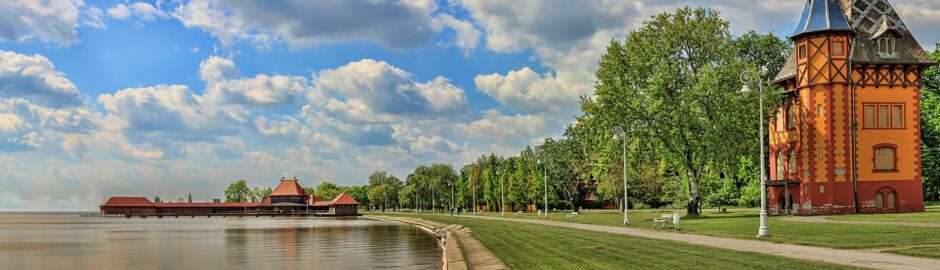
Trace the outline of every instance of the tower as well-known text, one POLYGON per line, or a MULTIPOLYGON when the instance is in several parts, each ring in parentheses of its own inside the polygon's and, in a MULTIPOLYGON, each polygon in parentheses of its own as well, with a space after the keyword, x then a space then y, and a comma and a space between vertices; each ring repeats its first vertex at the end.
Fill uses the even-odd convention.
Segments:
POLYGON ((919 113, 920 71, 933 64, 887 0, 807 0, 800 20, 793 34, 794 50, 774 82, 784 89, 785 100, 772 118, 769 131, 771 171, 770 197, 771 213, 823 214, 869 212, 923 211, 922 184, 920 173, 919 113))

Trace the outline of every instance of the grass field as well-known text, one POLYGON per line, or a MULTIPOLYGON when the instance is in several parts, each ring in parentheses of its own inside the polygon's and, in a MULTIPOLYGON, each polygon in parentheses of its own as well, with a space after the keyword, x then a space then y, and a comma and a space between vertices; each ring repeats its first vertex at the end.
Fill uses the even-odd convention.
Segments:
POLYGON ((865 221, 888 222, 907 222, 930 223, 936 223, 940 224, 940 206, 935 205, 933 206, 928 206, 926 212, 920 213, 889 214, 863 215, 851 215, 828 217, 832 220, 851 221, 865 221))
POLYGON ((667 241, 649 239, 539 225, 525 224, 520 223, 509 226, 505 222, 435 215, 385 214, 390 215, 415 217, 447 224, 461 224, 471 228, 474 236, 478 239, 513 269, 851 269, 853 268, 822 263, 797 260, 757 253, 740 252, 667 241))
MULTIPOLYGON (((940 236, 935 228, 927 228, 884 225, 819 224, 787 221, 779 217, 770 217, 768 223, 772 236, 759 239, 766 241, 847 249, 898 248, 928 245, 940 245, 940 236)), ((758 225, 758 213, 756 209, 729 209, 729 213, 718 214, 711 210, 705 210, 702 216, 695 218, 684 218, 681 222, 681 233, 690 233, 747 239, 755 239, 758 225)), ((614 211, 586 211, 576 218, 568 220, 563 213, 551 213, 550 220, 614 226, 622 226, 622 213, 614 211)), ((630 210, 631 227, 651 228, 652 219, 666 213, 684 213, 680 210, 630 210)), ((538 218, 536 214, 522 213, 507 213, 506 217, 519 218, 538 218)), ((499 213, 481 213, 481 215, 499 216, 499 213)))

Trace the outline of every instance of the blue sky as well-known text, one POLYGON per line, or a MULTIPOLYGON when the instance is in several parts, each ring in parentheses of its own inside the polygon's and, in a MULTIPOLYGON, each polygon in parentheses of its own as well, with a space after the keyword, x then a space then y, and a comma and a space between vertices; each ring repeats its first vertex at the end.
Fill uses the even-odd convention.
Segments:
MULTIPOLYGON (((403 178, 417 163, 444 162, 459 166, 487 152, 511 154, 545 137, 559 135, 578 113, 577 97, 591 94, 592 74, 608 40, 622 37, 649 16, 684 5, 716 7, 731 22, 734 33, 753 30, 788 34, 803 4, 800 0, 759 2, 731 0, 699 1, 489 1, 485 0, 317 1, 229 1, 225 0, 151 1, 12 0, 0 3, 0 210, 89 210, 110 195, 160 195, 171 198, 192 193, 196 199, 219 197, 228 182, 241 178, 253 185, 273 186, 281 176, 298 176, 306 186, 328 181, 343 184, 363 184, 370 171, 381 168, 403 178)), ((927 49, 940 35, 927 27, 940 23, 940 3, 928 0, 892 1, 927 49)))

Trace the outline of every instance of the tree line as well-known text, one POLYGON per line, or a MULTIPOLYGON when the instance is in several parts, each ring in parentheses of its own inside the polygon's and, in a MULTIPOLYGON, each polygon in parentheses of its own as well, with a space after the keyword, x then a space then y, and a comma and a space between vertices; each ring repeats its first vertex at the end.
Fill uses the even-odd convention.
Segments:
MULTIPOLYGON (((500 211, 534 211, 541 208, 546 196, 551 207, 577 210, 583 207, 624 207, 623 179, 625 174, 631 190, 627 207, 684 207, 688 215, 699 215, 701 207, 729 205, 753 207, 760 203, 759 136, 768 136, 758 132, 758 94, 740 94, 742 73, 756 74, 765 88, 765 125, 782 98, 781 90, 770 83, 783 66, 792 48, 792 43, 771 33, 763 34, 751 31, 735 38, 729 30, 729 23, 715 10, 699 8, 682 8, 654 16, 620 40, 611 40, 597 70, 594 95, 581 97, 582 112, 560 138, 549 138, 512 156, 485 155, 457 170, 446 164, 421 165, 404 180, 380 184, 373 197, 371 176, 369 199, 398 197, 398 201, 382 199, 383 208, 450 209, 500 211), (614 127, 622 128, 623 136, 614 136, 614 127)), ((940 69, 935 67, 925 71, 922 95, 923 161, 925 197, 934 200, 940 199, 940 69)), ((940 48, 931 55, 940 61, 940 48)))
MULTIPOLYGON (((407 208, 422 211, 535 211, 542 208, 546 198, 550 208, 578 210, 583 207, 624 208, 623 175, 631 191, 626 207, 662 207, 685 208, 688 215, 699 215, 701 207, 729 205, 752 207, 759 205, 760 183, 759 136, 768 136, 758 132, 758 96, 741 94, 741 73, 758 74, 765 89, 765 124, 782 97, 779 89, 770 82, 782 67, 792 49, 792 43, 771 33, 763 34, 751 31, 737 37, 731 34, 728 23, 717 11, 700 8, 682 8, 654 16, 620 40, 611 40, 596 72, 594 96, 580 97, 581 113, 559 138, 546 138, 541 144, 527 147, 516 155, 504 156, 489 153, 458 169, 448 164, 419 165, 402 180, 383 171, 377 171, 370 175, 367 185, 342 187, 325 181, 308 192, 322 198, 330 198, 345 190, 367 207, 381 211, 407 208), (613 133, 615 126, 623 130, 619 137, 613 133)), ((940 69, 935 67, 925 71, 921 101, 922 155, 925 199, 940 200, 940 69)), ((234 194, 230 199, 259 199, 239 186, 243 193, 234 194)), ((931 55, 940 61, 939 47, 931 55)))

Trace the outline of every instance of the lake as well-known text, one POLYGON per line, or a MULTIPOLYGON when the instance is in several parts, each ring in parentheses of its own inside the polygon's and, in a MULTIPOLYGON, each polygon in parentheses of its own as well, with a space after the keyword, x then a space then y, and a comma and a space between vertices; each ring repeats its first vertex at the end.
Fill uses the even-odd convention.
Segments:
POLYGON ((80 217, 77 213, 0 213, 0 269, 298 269, 441 269, 441 255, 435 239, 424 231, 407 225, 359 218, 226 218, 216 217, 145 218, 80 217))

